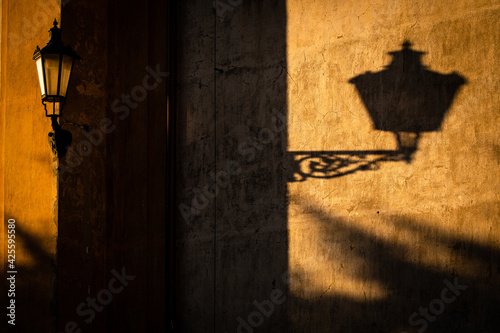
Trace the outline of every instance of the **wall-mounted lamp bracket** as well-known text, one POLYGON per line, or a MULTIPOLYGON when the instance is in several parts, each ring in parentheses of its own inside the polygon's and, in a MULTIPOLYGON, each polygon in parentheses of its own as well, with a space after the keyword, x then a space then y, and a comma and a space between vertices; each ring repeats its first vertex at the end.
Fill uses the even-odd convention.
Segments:
POLYGON ((58 158, 62 158, 67 152, 71 144, 72 140, 72 136, 71 132, 62 129, 57 120, 58 116, 51 116, 52 126, 53 131, 49 132, 48 137, 48 141, 52 151, 54 155, 58 158))

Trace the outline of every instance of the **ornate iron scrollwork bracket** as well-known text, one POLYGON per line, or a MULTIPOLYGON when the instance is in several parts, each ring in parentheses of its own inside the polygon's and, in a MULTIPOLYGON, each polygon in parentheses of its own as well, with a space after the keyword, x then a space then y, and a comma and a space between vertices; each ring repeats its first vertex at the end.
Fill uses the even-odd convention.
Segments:
POLYGON ((298 182, 307 180, 307 178, 329 179, 355 173, 361 171, 377 170, 382 162, 397 161, 403 161, 407 162, 411 158, 408 151, 396 150, 382 150, 378 151, 304 151, 288 152, 290 169, 289 182, 298 182))

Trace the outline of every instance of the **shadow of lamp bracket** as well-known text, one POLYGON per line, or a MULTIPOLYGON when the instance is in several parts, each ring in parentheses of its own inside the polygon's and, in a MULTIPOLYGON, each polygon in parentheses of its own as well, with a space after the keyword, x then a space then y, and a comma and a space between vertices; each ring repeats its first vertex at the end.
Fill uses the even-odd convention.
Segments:
POLYGON ((48 135, 48 141, 54 155, 58 158, 63 157, 66 153, 72 142, 72 136, 71 132, 62 129, 62 125, 68 123, 85 129, 89 127, 85 125, 80 125, 70 122, 65 122, 59 123, 58 120, 62 115, 63 107, 65 103, 74 62, 80 58, 72 48, 62 42, 61 31, 57 26, 58 22, 54 19, 53 26, 49 31, 50 39, 46 46, 41 49, 37 46, 33 55, 33 59, 36 63, 41 92, 42 105, 44 105, 46 117, 51 118, 52 130, 48 135))

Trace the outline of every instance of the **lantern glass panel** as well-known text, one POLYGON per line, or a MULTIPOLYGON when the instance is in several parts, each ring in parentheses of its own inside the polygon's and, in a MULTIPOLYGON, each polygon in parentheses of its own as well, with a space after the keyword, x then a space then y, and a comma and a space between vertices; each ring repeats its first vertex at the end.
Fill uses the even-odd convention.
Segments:
POLYGON ((61 97, 66 97, 68 85, 72 68, 73 63, 73 59, 71 56, 67 55, 63 55, 62 58, 61 72, 60 91, 59 95, 63 96, 61 97))
POLYGON ((44 60, 46 79, 47 95, 51 96, 55 96, 59 95, 58 91, 59 75, 59 64, 60 54, 47 54, 43 56, 44 60))
POLYGON ((39 82, 42 96, 46 94, 45 89, 44 79, 43 74, 42 57, 39 57, 36 61, 36 65, 38 74, 39 82))
POLYGON ((51 116, 55 116, 60 117, 61 115, 61 102, 51 102, 53 103, 48 103, 48 105, 46 105, 46 116, 51 117, 51 116))

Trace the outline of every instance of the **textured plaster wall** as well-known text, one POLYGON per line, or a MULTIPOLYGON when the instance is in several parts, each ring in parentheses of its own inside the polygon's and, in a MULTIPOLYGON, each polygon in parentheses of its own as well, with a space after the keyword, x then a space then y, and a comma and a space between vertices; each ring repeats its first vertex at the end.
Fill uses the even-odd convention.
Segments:
POLYGON ((167 71, 167 37, 166 2, 162 1, 70 1, 62 9, 62 19, 68 28, 64 32, 66 39, 83 58, 76 66, 71 88, 72 98, 67 111, 69 120, 89 125, 93 138, 74 128, 73 153, 66 156, 62 163, 73 169, 60 176, 59 245, 58 330, 63 331, 67 323, 74 321, 82 331, 101 332, 166 332, 166 244, 165 186, 166 168, 166 95, 168 76, 152 77, 147 67, 163 72, 167 71), (106 290, 114 277, 113 270, 133 277, 121 291, 112 295, 112 301, 98 306, 92 319, 86 299, 99 297, 101 291, 106 290), (82 302, 87 305, 78 313, 77 308, 82 302))
MULTIPOLYGON (((400 50, 402 42, 409 39, 414 50, 423 51, 422 63, 430 70, 444 74, 456 72, 468 82, 458 90, 438 132, 423 132, 412 161, 386 161, 329 179, 313 178, 290 183, 288 189, 290 204, 288 211, 289 263, 292 278, 290 293, 294 300, 289 314, 296 332, 396 332, 423 328, 420 314, 409 324, 410 315, 440 295, 444 280, 456 278, 469 288, 437 318, 428 321, 428 332, 461 331, 493 332, 498 328, 499 266, 499 138, 499 80, 499 3, 488 1, 437 2, 433 1, 288 1, 287 53, 288 57, 289 151, 390 150, 397 148, 394 133, 375 130, 366 108, 350 79, 367 71, 378 72, 391 62, 388 52, 400 50)), ((329 164, 326 160, 311 159, 318 169, 329 164)), ((310 165, 304 162, 300 167, 307 173, 310 165)), ((361 163, 352 161, 351 170, 361 163)))
MULTIPOLYGON (((285 292, 286 287, 280 278, 287 268, 286 201, 286 175, 282 166, 286 145, 286 19, 284 2, 242 2, 232 10, 218 11, 216 18, 210 2, 190 1, 179 6, 178 105, 178 202, 179 206, 177 226, 177 311, 179 319, 179 330, 187 332, 228 332, 236 330, 238 316, 246 318, 253 309, 252 301, 268 299, 272 290, 278 288, 285 292), (258 133, 265 128, 262 137, 263 144, 259 142, 258 133)), ((279 307, 261 329, 272 331, 281 331, 286 328, 283 307, 279 307)))
MULTIPOLYGON (((499 324, 496 314, 499 307, 499 258, 498 197, 499 179, 498 40, 499 3, 488 1, 292 1, 234 2, 213 12, 206 2, 190 1, 180 5, 178 124, 179 142, 177 251, 179 327, 184 331, 208 331, 373 332, 414 332, 425 327, 428 332, 469 331, 495 332, 499 324), (431 132, 421 132, 415 152, 407 155, 398 149, 395 133, 374 130, 374 124, 351 79, 367 72, 381 72, 392 62, 389 52, 400 51, 405 40, 412 42, 411 50, 425 52, 420 59, 427 70, 444 75, 454 73, 464 79, 453 95, 439 84, 411 83, 394 95, 383 81, 370 84, 368 88, 390 97, 377 101, 391 111, 395 105, 403 109, 411 106, 408 96, 421 95, 417 100, 429 108, 453 97, 439 126, 431 132), (442 309, 427 319, 417 312, 441 297, 445 281, 455 282, 468 287, 442 309), (274 303, 273 312, 259 315, 257 303, 272 299, 271 293, 277 289, 284 292, 286 301, 274 303), (228 180, 213 181, 211 175, 225 171, 230 160, 240 167, 228 180), (285 129, 273 131, 277 119, 275 109, 286 123, 285 129)), ((417 118, 433 117, 432 111, 416 109, 407 122, 386 112, 384 117, 404 126, 417 118)), ((415 77, 409 72, 399 71, 392 79, 397 83, 400 77, 415 77)))
MULTIPOLYGON (((3 1, 2 5, 1 98, 0 124, 2 136, 1 161, 2 188, 1 193, 2 245, 2 280, 6 281, 7 258, 6 245, 7 220, 12 218, 16 220, 16 267, 18 272, 16 282, 16 327, 18 331, 49 331, 52 327, 55 317, 54 309, 55 293, 54 285, 55 275, 57 228, 57 186, 55 169, 58 165, 54 161, 47 142, 47 135, 51 128, 41 103, 38 79, 32 55, 37 44, 43 47, 49 38, 48 31, 54 18, 60 19, 60 8, 56 1, 49 1, 42 3, 35 1, 3 1)), ((2 322, 3 332, 8 330, 4 327, 7 318, 4 313, 2 322)), ((6 300, 7 290, 2 288, 2 299, 6 300)))
MULTIPOLYGON (((106 135, 91 134, 94 141, 101 143, 81 146, 81 142, 91 142, 78 127, 67 127, 73 133, 73 141, 70 151, 60 160, 59 181, 60 194, 59 203, 58 280, 57 333, 66 330, 66 324, 71 323, 79 329, 99 332, 105 329, 105 313, 97 313, 90 324, 83 320, 89 319, 88 306, 81 308, 80 313, 84 312, 84 316, 77 314, 76 308, 89 297, 96 297, 96 293, 104 287, 110 278, 110 270, 106 265, 106 196, 105 183, 106 135)), ((91 133, 103 133, 99 125, 100 121, 105 118, 106 104, 107 46, 109 42, 107 31, 108 25, 107 1, 93 2, 68 1, 62 8, 62 20, 61 24, 63 41, 72 46, 82 59, 75 62, 64 115, 65 119, 80 124, 88 125, 91 133)))

